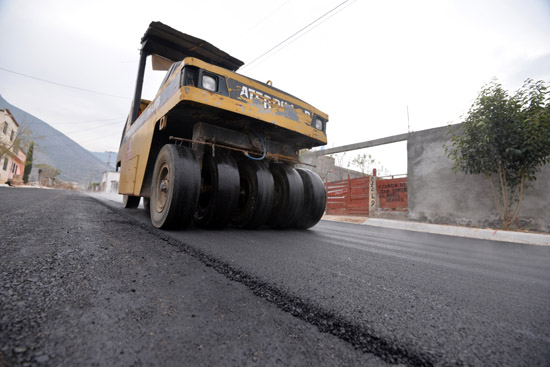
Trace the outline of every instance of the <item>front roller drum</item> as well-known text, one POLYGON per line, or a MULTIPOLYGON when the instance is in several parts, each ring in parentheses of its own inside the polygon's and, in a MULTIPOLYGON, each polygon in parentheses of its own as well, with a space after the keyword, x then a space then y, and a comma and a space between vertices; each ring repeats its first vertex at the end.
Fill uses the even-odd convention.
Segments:
POLYGON ((200 183, 200 165, 193 151, 186 147, 167 144, 160 151, 157 157, 153 173, 152 189, 150 201, 150 215, 152 224, 156 227, 165 229, 172 228, 184 228, 190 224, 193 219, 199 197, 200 183))
POLYGON ((326 189, 320 177, 315 173, 307 169, 296 169, 302 179, 304 190, 304 200, 301 213, 295 223, 295 228, 304 229, 311 228, 319 222, 325 211, 327 198, 326 189))
POLYGON ((275 202, 268 223, 271 227, 281 229, 295 227, 294 223, 299 217, 301 213, 304 197, 304 187, 300 175, 294 168, 281 164, 276 163, 271 165, 270 169, 274 179, 275 187, 275 202))
POLYGON ((274 197, 274 183, 272 174, 269 170, 263 163, 249 159, 243 159, 238 162, 238 166, 240 179, 240 188, 237 208, 233 215, 231 223, 235 226, 243 228, 257 228, 265 224, 268 219, 272 209, 274 197))
POLYGON ((233 213, 237 207, 239 196, 239 187, 240 183, 237 163, 231 155, 219 149, 214 157, 207 154, 204 155, 201 173, 201 190, 197 209, 195 215, 195 223, 199 226, 206 228, 222 228, 226 226, 230 223, 233 213))

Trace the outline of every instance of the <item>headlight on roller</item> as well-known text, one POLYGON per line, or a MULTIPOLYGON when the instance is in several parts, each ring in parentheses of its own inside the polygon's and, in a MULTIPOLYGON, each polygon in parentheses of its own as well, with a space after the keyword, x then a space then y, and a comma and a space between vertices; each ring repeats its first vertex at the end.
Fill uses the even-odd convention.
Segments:
POLYGON ((315 119, 314 127, 319 130, 323 131, 324 125, 323 120, 317 117, 315 119))
POLYGON ((214 92, 216 92, 218 88, 217 87, 217 80, 215 77, 205 74, 203 74, 202 79, 202 87, 207 90, 214 92))

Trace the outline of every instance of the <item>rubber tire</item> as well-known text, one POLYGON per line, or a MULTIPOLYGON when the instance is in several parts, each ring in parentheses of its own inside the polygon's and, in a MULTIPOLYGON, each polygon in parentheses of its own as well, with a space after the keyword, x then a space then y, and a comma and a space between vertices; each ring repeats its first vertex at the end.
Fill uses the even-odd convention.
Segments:
POLYGON ((160 150, 154 166, 150 207, 150 216, 153 227, 165 229, 187 227, 193 219, 199 197, 200 183, 200 165, 195 155, 191 149, 186 147, 167 144, 160 150), (166 189, 162 190, 163 180, 166 185, 166 189))
POLYGON ((215 158, 208 154, 204 155, 201 174, 201 191, 195 215, 195 223, 199 226, 205 228, 224 228, 230 223, 233 213, 237 207, 239 196, 240 182, 238 166, 234 158, 228 152, 217 150, 215 158))
POLYGON ((274 198, 274 183, 272 175, 267 166, 260 162, 249 159, 243 159, 238 162, 238 166, 240 179, 240 188, 238 204, 231 221, 234 226, 251 229, 260 227, 266 223, 271 212, 274 198))
POLYGON ((272 164, 270 168, 275 184, 275 199, 273 207, 268 223, 273 228, 281 229, 294 227, 296 221, 301 213, 304 199, 304 187, 299 173, 293 168, 283 164, 272 164))
POLYGON ((304 187, 304 199, 301 213, 295 223, 295 228, 304 229, 310 228, 316 225, 320 220, 325 212, 327 197, 325 185, 317 174, 307 169, 298 168, 296 170, 302 179, 304 187))
POLYGON ((141 198, 139 196, 123 195, 123 207, 127 209, 134 209, 138 207, 141 198))

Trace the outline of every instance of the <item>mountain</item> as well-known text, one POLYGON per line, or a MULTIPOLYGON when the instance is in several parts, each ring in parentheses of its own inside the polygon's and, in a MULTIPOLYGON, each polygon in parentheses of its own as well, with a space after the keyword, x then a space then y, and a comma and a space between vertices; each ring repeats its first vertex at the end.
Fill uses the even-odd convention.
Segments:
POLYGON ((37 173, 35 168, 37 164, 46 164, 56 168, 60 171, 58 178, 63 181, 68 182, 76 182, 83 186, 87 187, 89 183, 93 181, 98 182, 103 172, 109 169, 106 163, 78 144, 45 122, 9 103, 0 94, 0 108, 8 108, 15 118, 21 129, 26 129, 30 131, 30 140, 34 141, 33 166, 33 170, 30 176, 30 181, 33 181, 33 177, 37 177, 37 173))
POLYGON ((112 171, 113 169, 114 171, 114 164, 116 160, 117 156, 117 152, 112 152, 107 151, 103 152, 91 152, 92 154, 103 162, 107 164, 108 164, 112 171))

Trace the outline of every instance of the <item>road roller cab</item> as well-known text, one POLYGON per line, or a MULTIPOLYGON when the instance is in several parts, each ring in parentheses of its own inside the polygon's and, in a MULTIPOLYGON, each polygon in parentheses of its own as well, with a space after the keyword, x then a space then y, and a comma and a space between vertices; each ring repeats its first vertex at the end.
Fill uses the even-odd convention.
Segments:
POLYGON ((124 195, 124 207, 137 208, 141 197, 150 215, 152 224, 159 228, 182 228, 194 221, 199 226, 210 228, 221 228, 231 224, 238 227, 255 228, 266 225, 276 228, 309 228, 319 221, 325 209, 326 193, 321 179, 309 169, 295 168, 299 161, 298 151, 326 144, 327 115, 309 104, 272 86, 271 82, 263 83, 236 73, 244 63, 205 41, 185 34, 158 22, 152 22, 143 37, 137 80, 132 107, 123 132, 117 159, 117 168, 120 172, 119 193, 124 195), (151 101, 141 99, 146 60, 150 55, 154 69, 168 70, 155 98, 151 101))

